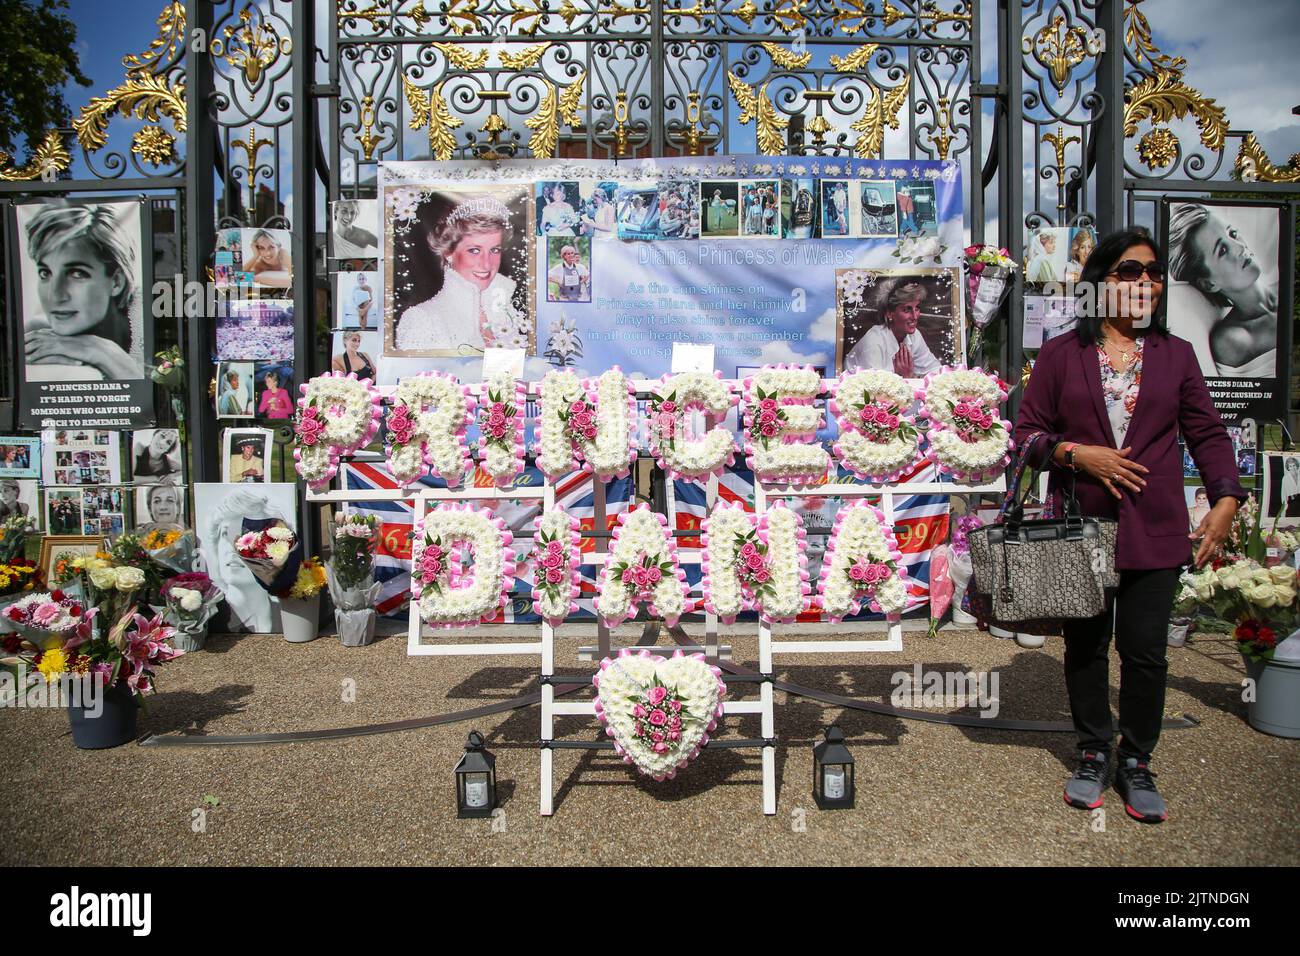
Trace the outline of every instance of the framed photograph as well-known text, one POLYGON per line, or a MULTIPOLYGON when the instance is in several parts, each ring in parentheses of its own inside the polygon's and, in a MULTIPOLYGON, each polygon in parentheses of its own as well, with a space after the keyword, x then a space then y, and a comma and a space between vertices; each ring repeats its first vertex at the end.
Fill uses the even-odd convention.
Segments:
POLYGON ((581 205, 579 185, 577 181, 541 181, 535 185, 535 208, 536 234, 540 236, 575 237, 580 228, 580 218, 578 210, 581 205))
POLYGON ((39 482, 35 479, 6 478, 0 478, 0 522, 17 515, 33 518, 35 530, 41 530, 43 526, 42 515, 39 503, 39 482))
POLYGON ((379 200, 341 199, 332 204, 331 230, 332 248, 331 259, 373 259, 379 257, 379 200))
POLYGON ((247 428, 225 429, 223 455, 223 480, 228 483, 260 483, 269 481, 269 469, 272 435, 271 430, 247 428))
POLYGON ((346 330, 333 333, 333 341, 331 363, 332 370, 346 374, 355 373, 359 379, 369 378, 373 381, 377 381, 382 342, 381 333, 357 330, 346 330))
POLYGON ((47 489, 46 494, 46 529, 50 535, 78 535, 83 533, 82 510, 82 497, 80 489, 47 489))
POLYGON ((819 180, 821 219, 820 237, 825 239, 836 238, 850 238, 853 234, 854 207, 850 200, 851 192, 851 184, 849 180, 829 179, 819 180))
POLYGON ((380 293, 379 272, 344 271, 337 273, 338 289, 336 298, 337 324, 339 328, 367 330, 381 329, 383 325, 382 297, 380 293))
POLYGON ((836 269, 837 333, 837 367, 847 372, 868 367, 894 371, 908 379, 919 379, 945 365, 957 365, 964 354, 961 279, 958 268, 915 268, 907 269, 836 269))
POLYGON ((42 539, 38 564, 46 579, 50 580, 57 564, 61 560, 73 558, 80 556, 93 557, 103 546, 103 535, 51 535, 42 539))
POLYGON ((547 257, 547 302, 587 303, 591 302, 592 274, 592 259, 591 240, 587 237, 572 237, 553 236, 546 239, 547 257))
POLYGON ((152 310, 146 307, 152 284, 152 246, 148 203, 138 196, 127 199, 43 200, 16 203, 10 207, 16 241, 11 266, 22 335, 17 361, 19 427, 34 430, 63 427, 143 428, 153 424, 154 386, 145 369, 154 354, 152 310), (68 392, 65 383, 98 382, 92 391, 68 392), (69 402, 69 396, 84 396, 95 401, 69 402))
POLYGON ((779 238, 780 189, 778 180, 753 180, 740 182, 740 234, 742 238, 779 238))
POLYGON ((0 438, 0 478, 39 478, 41 473, 41 446, 39 438, 10 436, 0 438))
POLYGON ((1163 308, 1169 331, 1191 343, 1218 410, 1225 419, 1283 417, 1286 413, 1294 271, 1294 225, 1289 204, 1199 199, 1192 201, 1165 199, 1160 207, 1169 265, 1163 308))
POLYGON ((139 484, 151 484, 167 481, 182 483, 183 455, 178 429, 143 429, 132 432, 131 445, 132 479, 139 484))
POLYGON ((45 484, 57 486, 121 484, 120 432, 76 428, 47 430, 42 436, 42 468, 45 484))
POLYGON ((1076 283, 1080 280, 1083 267, 1097 243, 1097 237, 1094 229, 1086 226, 1069 229, 1069 242, 1065 267, 1065 282, 1070 283, 1076 283))
POLYGON ((739 236, 739 184, 734 181, 701 181, 700 186, 700 198, 699 203, 702 213, 702 224, 701 235, 705 238, 735 238, 739 236))
POLYGON ((865 180, 857 182, 858 195, 861 207, 861 231, 859 235, 865 238, 888 237, 896 237, 899 232, 897 210, 896 185, 893 180, 865 180))
POLYGON ((244 530, 244 518, 277 518, 283 520, 288 527, 296 529, 297 521, 296 487, 292 482, 249 484, 196 483, 195 488, 196 529, 202 566, 225 595, 230 614, 229 626, 232 630, 271 634, 279 629, 278 607, 238 556, 235 545, 244 530))
POLYGON ((136 489, 135 498, 135 524, 137 528, 155 524, 168 525, 184 525, 186 505, 184 487, 170 482, 163 482, 149 487, 136 489))
POLYGON ((287 299, 232 299, 218 305, 218 315, 216 321, 216 348, 218 361, 232 361, 256 359, 267 361, 292 361, 294 353, 294 302, 287 299))
POLYGON ((438 186, 386 186, 385 261, 384 355, 402 356, 469 356, 480 353, 489 345, 525 349, 528 355, 536 352, 534 285, 533 197, 531 187, 522 184, 455 189, 438 186))
POLYGON ((125 511, 124 504, 128 497, 128 490, 120 487, 116 487, 82 488, 82 533, 86 535, 100 534, 108 536, 120 533, 125 529, 125 511))
POLYGON ((291 232, 283 229, 240 229, 240 238, 242 249, 243 271, 247 273, 252 286, 256 288, 291 289, 293 272, 291 256, 291 232))
POLYGON ((789 239, 808 239, 814 237, 817 223, 817 189, 816 180, 810 178, 782 179, 781 188, 781 205, 782 237, 789 239))
POLYGON ((1275 518, 1279 527, 1291 527, 1300 526, 1300 452, 1266 452, 1262 454, 1264 480, 1263 503, 1263 523, 1268 527, 1275 518))
POLYGON ((903 237, 938 236, 939 222, 934 182, 924 179, 903 179, 896 182, 896 197, 898 210, 898 234, 903 237))
POLYGON ((616 196, 617 238, 625 240, 654 240, 659 238, 659 186, 655 183, 627 183, 619 186, 616 196))
POLYGON ((217 391, 216 408, 217 416, 223 418, 254 418, 254 363, 250 361, 230 361, 217 363, 217 391))
POLYGON ((257 418, 272 421, 292 419, 295 407, 292 396, 296 391, 293 364, 286 362, 262 362, 255 365, 254 370, 255 396, 255 414, 257 418))

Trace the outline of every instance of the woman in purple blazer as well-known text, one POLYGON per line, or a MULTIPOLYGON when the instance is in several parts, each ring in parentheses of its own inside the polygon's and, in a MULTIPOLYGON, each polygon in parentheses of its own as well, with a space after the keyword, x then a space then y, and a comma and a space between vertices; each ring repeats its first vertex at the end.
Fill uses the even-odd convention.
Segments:
POLYGON ((1143 822, 1162 822, 1168 814, 1148 766, 1160 732, 1165 692, 1167 628, 1182 566, 1193 560, 1200 567, 1221 548, 1245 490, 1239 485, 1231 441, 1213 405, 1190 343, 1171 335, 1155 319, 1165 280, 1164 257, 1144 229, 1128 229, 1104 238, 1088 258, 1078 285, 1076 333, 1051 338, 1040 351, 1020 406, 1014 437, 1019 446, 1036 432, 1047 436, 1034 445, 1035 467, 1049 467, 1049 489, 1056 515, 1062 513, 1062 494, 1072 476, 1082 513, 1118 519, 1116 566, 1121 579, 1112 610, 1091 619, 1063 621, 1066 683, 1081 756, 1079 766, 1065 788, 1065 802, 1086 810, 1100 806, 1109 779, 1113 730, 1109 699, 1108 654, 1113 626, 1121 664, 1115 785, 1129 815, 1143 822), (1189 536, 1178 438, 1181 433, 1201 473, 1211 510, 1189 536))

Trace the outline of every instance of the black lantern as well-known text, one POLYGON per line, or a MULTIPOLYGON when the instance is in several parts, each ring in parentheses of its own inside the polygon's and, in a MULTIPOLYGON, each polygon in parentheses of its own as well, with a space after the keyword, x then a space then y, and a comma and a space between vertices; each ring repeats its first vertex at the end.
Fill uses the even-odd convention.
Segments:
POLYGON ((484 738, 476 729, 469 733, 465 746, 465 752, 455 769, 457 792, 458 818, 489 818, 497 805, 497 794, 495 772, 495 757, 484 748, 484 738))
POLYGON ((814 763, 813 770, 813 798, 820 809, 849 809, 854 807, 854 759, 844 743, 844 735, 838 726, 832 725, 825 731, 824 740, 813 748, 814 763))

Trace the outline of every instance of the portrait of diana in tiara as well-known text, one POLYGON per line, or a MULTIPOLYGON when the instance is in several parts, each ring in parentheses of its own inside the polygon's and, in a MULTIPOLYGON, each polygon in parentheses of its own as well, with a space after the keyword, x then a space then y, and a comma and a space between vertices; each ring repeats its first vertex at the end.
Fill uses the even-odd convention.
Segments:
POLYGON ((435 290, 431 296, 400 311, 392 343, 398 353, 435 353, 469 355, 489 347, 523 348, 531 354, 535 349, 529 292, 529 230, 517 228, 527 222, 526 196, 521 192, 518 211, 494 194, 452 195, 434 192, 425 206, 441 206, 427 230, 413 223, 405 256, 400 257, 394 281, 395 299, 400 303, 399 289, 435 290), (419 248, 422 234, 432 259, 419 248), (409 278, 402 278, 400 259, 404 259, 409 278))

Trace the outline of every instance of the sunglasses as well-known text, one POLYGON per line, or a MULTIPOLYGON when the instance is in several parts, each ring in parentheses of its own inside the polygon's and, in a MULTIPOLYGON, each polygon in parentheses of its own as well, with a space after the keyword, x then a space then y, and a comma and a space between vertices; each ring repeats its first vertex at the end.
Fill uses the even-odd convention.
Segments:
POLYGON ((1164 263, 1156 261, 1145 264, 1137 260, 1126 259, 1119 262, 1108 275, 1113 275, 1126 282, 1134 282, 1140 280, 1144 272, 1152 282, 1163 283, 1166 275, 1166 267, 1164 263))

